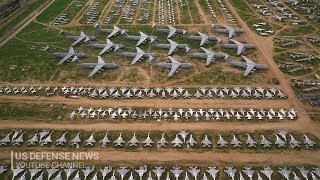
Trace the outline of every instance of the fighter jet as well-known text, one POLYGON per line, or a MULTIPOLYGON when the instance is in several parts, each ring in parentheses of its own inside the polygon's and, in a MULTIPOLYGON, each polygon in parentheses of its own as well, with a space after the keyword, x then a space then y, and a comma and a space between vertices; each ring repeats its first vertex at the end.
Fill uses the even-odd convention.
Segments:
POLYGON ((237 34, 243 33, 245 31, 242 29, 238 28, 234 28, 226 26, 223 26, 226 28, 222 29, 215 28, 215 25, 213 24, 211 25, 214 31, 219 33, 228 34, 228 37, 231 38, 237 34))
POLYGON ((216 180, 216 178, 219 172, 219 171, 220 170, 215 167, 208 167, 208 170, 206 170, 210 175, 213 179, 214 180, 216 180))
POLYGON ((235 176, 235 172, 236 174, 237 170, 231 166, 232 167, 225 167, 224 173, 225 172, 230 178, 231 176, 232 180, 234 180, 235 176))
POLYGON ((172 169, 170 170, 173 175, 175 176, 176 180, 178 180, 183 171, 181 168, 182 167, 172 167, 172 169))
POLYGON ((196 166, 192 167, 189 167, 188 172, 193 176, 195 180, 197 180, 197 177, 200 171, 201 170, 197 167, 196 166))
POLYGON ((87 140, 85 140, 85 142, 86 144, 84 145, 89 146, 87 145, 93 146, 96 142, 96 140, 95 140, 93 135, 95 134, 93 132, 87 140))
POLYGON ((134 133, 134 134, 130 141, 128 141, 129 146, 136 146, 137 147, 139 142, 137 138, 136 137, 136 133, 134 133))
POLYGON ((142 45, 140 44, 144 43, 149 40, 151 44, 153 42, 158 38, 155 36, 150 36, 140 31, 139 32, 140 36, 131 36, 126 33, 124 33, 124 37, 130 40, 133 40, 138 41, 136 45, 137 46, 142 45))
POLYGON ((187 44, 180 44, 173 41, 169 39, 166 40, 168 40, 170 44, 154 44, 152 45, 156 48, 167 49, 169 49, 168 54, 169 55, 171 55, 177 48, 180 49, 186 49, 186 47, 190 46, 187 44))
POLYGON ((165 169, 162 168, 164 167, 156 167, 151 171, 154 172, 158 179, 159 180, 160 180, 160 179, 162 175, 165 170, 165 169))
POLYGON ((233 137, 233 138, 230 144, 234 145, 232 146, 235 147, 241 147, 241 143, 242 144, 235 136, 234 134, 233 137))
POLYGON ((244 51, 248 49, 252 49, 256 47, 252 44, 250 44, 242 43, 232 39, 229 40, 232 42, 233 42, 233 44, 229 43, 223 43, 221 40, 220 45, 220 47, 227 49, 236 49, 237 51, 237 55, 239 55, 244 52, 244 51))
POLYGON ((288 170, 287 167, 282 167, 284 168, 280 167, 279 168, 278 172, 287 180, 289 180, 290 175, 291 171, 292 170, 288 170))
POLYGON ((93 36, 88 36, 82 31, 81 31, 79 36, 69 36, 65 35, 64 31, 62 30, 58 33, 60 34, 66 39, 74 40, 73 44, 70 46, 75 46, 77 44, 81 42, 84 42, 93 41, 97 39, 93 36))
POLYGON ((87 179, 87 178, 90 174, 94 172, 95 168, 94 165, 93 167, 89 167, 82 169, 81 170, 84 176, 84 180, 87 179))
POLYGON ((185 34, 187 31, 183 29, 178 29, 173 27, 169 25, 168 26, 167 25, 168 29, 161 29, 157 26, 154 23, 153 27, 157 32, 161 32, 168 33, 167 39, 171 38, 173 35, 178 34, 185 34))
POLYGON ((55 168, 49 168, 51 169, 47 169, 48 177, 49 180, 51 177, 55 177, 53 176, 60 170, 55 168))
POLYGON ((87 56, 83 53, 76 53, 73 48, 74 47, 70 47, 68 52, 67 53, 59 52, 53 52, 49 47, 48 45, 44 50, 45 51, 46 51, 50 54, 58 58, 64 58, 59 61, 58 65, 62 64, 68 60, 68 59, 72 58, 71 62, 73 62, 79 58, 84 58, 87 56))
POLYGON ((0 166, 0 176, 6 172, 7 170, 7 166, 1 165, 0 166))
POLYGON ((102 140, 100 140, 101 146, 102 147, 106 147, 107 144, 111 142, 108 138, 108 135, 107 132, 102 140))
POLYGON ((250 73, 255 71, 256 70, 265 70, 269 67, 267 65, 263 64, 258 64, 254 62, 248 58, 244 56, 241 57, 247 62, 240 62, 227 59, 226 61, 231 65, 237 67, 245 68, 246 69, 244 73, 244 76, 246 76, 250 73))
POLYGON ((223 58, 227 59, 229 56, 228 54, 219 52, 215 52, 202 47, 199 47, 205 52, 203 53, 196 53, 192 52, 192 49, 188 47, 186 47, 187 56, 188 55, 194 57, 201 58, 205 58, 206 60, 206 66, 210 65, 212 61, 213 62, 214 62, 216 58, 223 58))
POLYGON ((120 174, 121 180, 123 180, 125 176, 129 171, 126 167, 119 167, 121 168, 117 169, 117 172, 120 174))
POLYGON ((88 77, 91 77, 98 72, 99 72, 105 69, 114 69, 118 67, 115 63, 107 63, 100 57, 102 56, 98 56, 98 62, 96 63, 80 63, 80 67, 81 66, 88 68, 92 68, 93 70, 89 75, 88 77))
POLYGON ((228 142, 222 138, 222 137, 219 133, 219 140, 217 141, 217 145, 219 145, 221 147, 227 147, 228 142))
POLYGON ((168 143, 164 136, 166 134, 164 133, 163 133, 161 138, 157 143, 157 147, 161 148, 162 147, 166 147, 166 146, 168 143))
POLYGON ((296 167, 300 172, 305 179, 306 180, 310 179, 308 178, 308 174, 311 172, 304 167, 305 166, 299 166, 301 167, 296 167))
POLYGON ((119 136, 117 139, 117 140, 114 141, 115 146, 123 146, 123 145, 125 142, 122 137, 122 136, 121 132, 119 136))
POLYGON ((146 139, 142 142, 146 148, 146 146, 147 146, 151 147, 154 142, 150 137, 150 133, 148 133, 148 135, 146 139))
POLYGON ((102 175, 102 179, 104 180, 107 175, 112 171, 112 167, 111 166, 107 166, 102 169, 100 169, 101 175, 102 175))
POLYGON ((275 144, 279 146, 277 147, 286 147, 286 142, 281 139, 277 134, 275 134, 276 138, 275 144))
POLYGON ((20 174, 25 171, 25 169, 20 167, 20 166, 15 167, 17 168, 13 168, 11 169, 12 173, 12 180, 16 178, 14 177, 16 177, 20 174))
POLYGON ((0 145, 6 145, 10 143, 11 141, 10 137, 12 133, 11 131, 10 133, 8 133, 5 137, 0 140, 0 145))
POLYGON ((260 171, 262 174, 263 174, 270 180, 272 179, 272 175, 274 171, 269 167, 264 167, 264 169, 260 171))
POLYGON ((243 167, 245 168, 241 171, 244 173, 248 176, 250 180, 252 180, 253 175, 255 172, 256 171, 251 169, 253 168, 249 167, 243 167))
POLYGON ((140 180, 144 179, 143 178, 143 176, 147 171, 147 167, 145 164, 142 168, 141 166, 140 168, 135 170, 138 174, 140 178, 140 180))
POLYGON ((173 145, 173 147, 181 147, 182 142, 183 143, 179 138, 177 133, 175 139, 171 142, 173 145))
POLYGON ((296 147, 302 147, 300 145, 301 143, 294 138, 291 134, 289 134, 290 138, 290 139, 289 143, 291 148, 294 149, 296 147))
POLYGON ((212 143, 208 138, 207 134, 206 134, 203 141, 201 142, 203 145, 203 147, 211 147, 212 143))
POLYGON ((142 50, 138 47, 136 47, 136 52, 122 52, 119 48, 116 52, 120 55, 127 57, 133 58, 132 63, 131 61, 131 65, 135 64, 138 60, 139 61, 144 58, 149 58, 149 61, 153 61, 151 60, 155 59, 155 54, 153 53, 147 53, 142 50))
POLYGON ((129 30, 123 29, 121 29, 116 26, 113 26, 113 29, 102 29, 100 25, 99 24, 95 24, 95 25, 94 27, 100 31, 103 32, 110 33, 107 37, 107 38, 111 38, 113 36, 117 35, 119 33, 123 34, 124 33, 128 31, 129 30))
POLYGON ((82 132, 80 132, 69 142, 71 142, 71 146, 75 146, 74 145, 77 147, 79 147, 79 143, 81 143, 80 134, 82 132))
POLYGON ((111 41, 112 40, 106 39, 106 43, 107 41, 106 45, 105 43, 96 43, 88 44, 91 46, 95 48, 102 49, 99 54, 100 55, 104 54, 105 52, 113 50, 115 51, 123 47, 125 47, 121 44, 116 44, 111 41))
POLYGON ((184 143, 185 141, 186 143, 186 139, 189 134, 189 132, 185 131, 181 131, 178 133, 182 138, 184 143))
POLYGON ((67 144, 66 135, 66 134, 69 132, 65 132, 57 141, 56 139, 56 145, 62 145, 63 146, 66 142, 67 144))
POLYGON ((191 63, 182 63, 174 59, 173 57, 169 56, 168 56, 171 62, 171 63, 155 62, 153 64, 158 67, 165 68, 169 68, 170 70, 169 75, 168 73, 168 77, 171 77, 177 70, 181 68, 181 69, 185 69, 193 67, 191 63))
POLYGON ((256 147, 256 143, 257 145, 256 141, 253 140, 249 134, 247 136, 248 138, 246 142, 246 143, 248 146, 249 147, 256 147))
POLYGON ((261 138, 260 144, 263 145, 264 149, 266 147, 271 147, 272 143, 265 138, 264 135, 261 135, 262 139, 261 138))
POLYGON ((188 142, 186 142, 188 147, 192 147, 198 143, 194 140, 194 139, 191 133, 190 136, 189 140, 186 141, 188 142))
POLYGON ((200 40, 200 42, 199 46, 203 46, 204 44, 210 42, 208 41, 213 41, 217 40, 219 43, 221 40, 221 39, 215 36, 209 36, 204 34, 200 32, 196 32, 200 35, 198 36, 184 36, 188 39, 195 40, 200 40))
POLYGON ((305 134, 304 133, 305 140, 304 138, 304 143, 307 148, 312 147, 316 144, 316 143, 309 139, 309 137, 305 134))

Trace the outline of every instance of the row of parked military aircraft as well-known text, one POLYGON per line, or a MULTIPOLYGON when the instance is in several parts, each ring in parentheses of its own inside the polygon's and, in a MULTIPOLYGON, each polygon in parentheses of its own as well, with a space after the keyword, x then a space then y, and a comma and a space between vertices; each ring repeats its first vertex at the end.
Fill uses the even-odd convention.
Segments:
MULTIPOLYGON (((211 179, 215 180, 218 179, 222 179, 221 176, 220 171, 224 173, 233 180, 237 177, 241 179, 249 178, 250 180, 255 179, 261 180, 266 179, 270 180, 279 173, 280 177, 287 180, 292 179, 300 179, 299 176, 306 180, 317 180, 320 176, 320 167, 311 167, 297 166, 293 168, 284 167, 272 168, 268 166, 262 168, 254 167, 255 168, 249 166, 240 168, 236 168, 232 166, 227 166, 220 169, 216 166, 202 167, 192 166, 188 167, 174 166, 170 167, 156 166, 150 169, 146 164, 136 169, 124 166, 117 168, 110 166, 106 166, 99 168, 94 166, 90 167, 82 168, 68 167, 70 168, 50 168, 46 169, 38 168, 29 168, 29 169, 18 166, 11 169, 12 173, 12 179, 29 179, 26 177, 30 177, 30 179, 41 180, 47 175, 48 179, 57 180, 65 179, 67 180, 72 178, 78 180, 82 179, 85 180, 89 179, 94 180, 102 179, 117 180, 125 180, 123 179, 133 180, 137 178, 141 180, 144 179, 150 180, 159 179, 157 180, 164 179, 169 180, 173 179, 177 180, 181 179, 188 180, 192 178, 196 180, 199 179, 206 180, 211 179)), ((4 165, 0 165, 0 177, 8 171, 8 167, 4 165)))
POLYGON ((297 117, 297 111, 293 109, 287 109, 289 110, 281 109, 277 110, 271 109, 266 110, 262 109, 222 109, 195 109, 190 108, 188 109, 171 109, 173 108, 165 109, 154 109, 150 108, 146 110, 140 110, 140 112, 131 108, 116 107, 102 108, 95 109, 91 107, 89 108, 85 108, 81 106, 69 114, 70 119, 79 118, 89 118, 93 119, 97 118, 99 119, 103 118, 118 119, 125 119, 129 118, 134 119, 145 119, 149 118, 159 120, 169 120, 173 119, 174 121, 194 119, 196 121, 203 119, 203 118, 208 121, 213 120, 222 120, 226 119, 228 120, 232 119, 243 120, 241 119, 251 120, 255 119, 262 120, 267 119, 271 120, 276 119, 282 120, 288 118, 286 119, 295 120, 297 117))
MULTIPOLYGON (((136 133, 134 133, 130 140, 126 142, 121 132, 117 138, 111 141, 108 132, 99 142, 101 143, 101 147, 105 147, 109 144, 113 142, 115 147, 122 147, 126 145, 130 147, 138 147, 140 143, 144 147, 154 147, 155 144, 157 148, 162 148, 167 147, 168 144, 171 143, 172 147, 181 148, 185 147, 189 148, 198 147, 209 148, 213 147, 213 142, 212 137, 209 137, 207 133, 200 140, 200 137, 193 136, 193 134, 187 131, 181 131, 176 134, 174 139, 172 141, 168 141, 164 132, 161 137, 158 141, 152 140, 150 132, 145 139, 141 139, 137 137, 136 133)), ((55 146, 63 146, 69 143, 73 146, 79 148, 82 144, 85 146, 94 146, 97 142, 94 131, 85 141, 81 140, 81 131, 73 137, 67 137, 68 132, 64 133, 54 141, 52 138, 53 131, 45 130, 41 130, 33 135, 30 139, 27 140, 29 146, 33 145, 33 146, 37 145, 44 146, 49 145, 55 142, 55 146), (70 141, 66 140, 70 138, 70 141)), ((275 140, 274 144, 279 148, 286 147, 288 143, 292 149, 301 147, 301 142, 295 139, 292 135, 288 133, 284 130, 278 130, 275 134, 275 140), (290 140, 286 138, 290 136, 290 140)), ((24 143, 24 138, 25 132, 20 130, 8 133, 4 138, 0 140, 0 146, 6 146, 10 144, 14 146, 19 146, 24 143)), ((229 142, 219 134, 218 140, 216 141, 217 147, 227 147, 229 143, 233 147, 242 147, 242 142, 233 134, 233 139, 229 142)), ((250 148, 256 148, 258 143, 247 133, 247 139, 244 143, 250 148)), ((262 133, 261 138, 259 144, 264 148, 270 148, 273 143, 268 140, 262 133)), ((305 133, 304 136, 304 144, 306 148, 314 147, 316 143, 309 138, 305 133)))
MULTIPOLYGON (((140 45, 146 41, 153 43, 158 38, 155 36, 150 36, 140 31, 140 36, 131 36, 127 34, 128 30, 119 28, 115 25, 113 29, 103 29, 98 25, 94 26, 102 32, 109 33, 106 40, 106 43, 91 43, 90 45, 96 48, 102 49, 99 54, 97 63, 82 63, 78 60, 87 56, 83 53, 76 53, 72 46, 70 47, 68 53, 54 52, 47 47, 43 48, 49 53, 58 58, 62 58, 58 64, 60 65, 70 59, 72 61, 78 61, 81 66, 94 69, 89 75, 90 77, 104 69, 113 69, 119 67, 113 63, 106 63, 101 56, 103 54, 108 51, 114 50, 120 55, 134 59, 130 64, 134 64, 144 58, 148 58, 151 63, 156 66, 162 68, 169 68, 170 70, 168 77, 172 76, 179 69, 187 69, 192 67, 192 63, 182 63, 170 56, 168 57, 170 61, 169 63, 160 62, 156 62, 155 57, 155 53, 149 52, 145 52, 138 47, 136 48, 136 52, 124 52, 120 49, 124 47, 122 44, 116 44, 107 38, 109 38, 118 34, 118 33, 123 34, 126 39, 138 41, 136 46, 140 45)), ((170 39, 174 34, 185 34, 187 31, 183 29, 178 29, 168 25, 168 29, 161 29, 154 25, 156 31, 168 33, 167 39, 170 44, 153 44, 155 48, 169 49, 168 56, 178 49, 185 49, 188 55, 192 57, 202 58, 206 59, 206 66, 213 62, 217 58, 223 58, 231 65, 237 67, 244 68, 245 70, 244 77, 255 70, 264 70, 268 68, 266 64, 258 64, 245 56, 241 56, 246 62, 241 62, 229 60, 229 55, 225 53, 215 52, 202 47, 200 48, 205 52, 200 52, 194 53, 191 49, 188 44, 183 44, 177 43, 170 39)), ((222 48, 231 49, 237 49, 237 55, 240 55, 244 50, 254 48, 254 45, 250 44, 245 44, 232 39, 229 40, 233 42, 233 44, 224 44, 219 37, 212 36, 208 36, 198 31, 199 36, 186 36, 187 39, 196 40, 200 40, 199 46, 202 46, 206 43, 213 40, 217 40, 222 48)), ((59 32, 67 39, 76 40, 72 45, 73 46, 81 42, 86 42, 96 40, 96 38, 92 36, 88 36, 82 31, 79 36, 66 36, 63 31, 59 32)), ((236 29, 226 26, 226 29, 218 29, 212 24, 214 31, 221 33, 227 33, 230 38, 238 33, 242 33, 243 29, 236 29)))
POLYGON ((0 87, 0 94, 36 94, 38 95, 43 93, 47 96, 50 96, 59 94, 76 98, 80 98, 80 96, 86 96, 92 98, 97 98, 104 99, 109 97, 112 98, 120 98, 122 97, 126 99, 137 98, 142 98, 146 97, 151 98, 172 98, 177 99, 181 97, 186 98, 191 98, 193 97, 197 99, 208 98, 242 98, 247 99, 253 97, 256 99, 260 99, 264 98, 271 99, 276 98, 283 99, 287 97, 281 90, 273 87, 272 88, 252 87, 249 86, 245 87, 220 87, 213 87, 209 88, 205 87, 194 88, 190 88, 176 87, 178 88, 168 87, 165 88, 159 87, 154 88, 150 87, 101 87, 96 88, 88 87, 69 87, 65 86, 61 87, 49 87, 43 88, 42 86, 36 87, 13 87, 7 86, 5 87, 0 87), (188 93, 192 91, 195 91, 195 93, 188 93))

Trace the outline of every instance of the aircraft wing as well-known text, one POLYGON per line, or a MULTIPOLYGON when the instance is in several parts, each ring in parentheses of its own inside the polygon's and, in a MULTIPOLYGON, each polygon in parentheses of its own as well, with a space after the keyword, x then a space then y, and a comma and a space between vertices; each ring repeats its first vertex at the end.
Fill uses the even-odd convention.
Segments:
POLYGON ((244 45, 242 44, 238 44, 237 53, 237 55, 239 55, 243 52, 244 48, 244 45))
POLYGON ((256 64, 247 63, 247 66, 245 71, 244 76, 246 76, 254 69, 255 65, 256 64))
POLYGON ((235 30, 233 29, 229 29, 229 38, 233 37, 234 33, 235 35, 235 30))
POLYGON ((144 42, 147 38, 147 36, 141 36, 137 44, 135 45, 138 46, 144 42))
POLYGON ((107 38, 109 38, 113 36, 117 33, 118 33, 119 29, 115 28, 108 36, 107 38))
POLYGON ((112 46, 112 44, 107 44, 99 54, 100 55, 101 55, 111 48, 112 46))
POLYGON ((73 54, 69 53, 58 63, 58 65, 62 64, 67 60, 72 57, 73 54))
POLYGON ((204 44, 208 39, 208 37, 206 36, 202 36, 201 39, 200 46, 203 46, 204 44))
POLYGON ((171 38, 174 34, 176 31, 176 29, 170 29, 170 31, 167 37, 167 38, 171 38))
POLYGON ((173 52, 177 47, 179 45, 175 44, 171 44, 170 50, 169 50, 168 54, 169 56, 172 52, 173 54, 173 52))
POLYGON ((248 64, 256 64, 254 62, 245 56, 242 56, 242 57, 246 62, 248 64))
POLYGON ((168 76, 171 77, 180 66, 180 64, 173 64, 170 71, 168 76))
POLYGON ((137 53, 137 54, 134 59, 131 63, 131 64, 135 64, 143 55, 142 53, 137 53))
POLYGON ((93 76, 93 75, 99 71, 99 70, 103 68, 104 64, 100 64, 96 65, 96 66, 93 70, 89 75, 89 77, 93 76))
POLYGON ((73 46, 77 44, 82 41, 82 40, 86 38, 86 36, 79 36, 79 38, 70 46, 73 46))
POLYGON ((211 53, 207 55, 206 65, 208 65, 213 61, 214 55, 211 53))

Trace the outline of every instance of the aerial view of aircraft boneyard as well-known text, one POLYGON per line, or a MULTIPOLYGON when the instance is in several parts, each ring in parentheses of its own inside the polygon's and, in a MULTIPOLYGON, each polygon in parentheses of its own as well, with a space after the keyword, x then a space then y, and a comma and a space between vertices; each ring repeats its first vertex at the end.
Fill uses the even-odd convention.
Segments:
POLYGON ((33 0, 0 0, 0 179, 49 179, 113 179, 167 179, 203 179, 257 179, 320 180, 320 29, 320 2, 315 0, 33 0))

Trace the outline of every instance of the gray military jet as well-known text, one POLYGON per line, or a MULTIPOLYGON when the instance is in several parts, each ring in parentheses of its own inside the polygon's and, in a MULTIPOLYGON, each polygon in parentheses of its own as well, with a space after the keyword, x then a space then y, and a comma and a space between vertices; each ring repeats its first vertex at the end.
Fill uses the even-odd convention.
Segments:
POLYGON ((157 176, 158 180, 160 180, 160 179, 162 175, 165 170, 163 167, 156 167, 151 171, 154 172, 155 175, 157 176))
POLYGON ((108 143, 110 143, 111 142, 108 137, 108 136, 107 132, 102 140, 100 140, 101 146, 102 147, 106 147, 108 143))
POLYGON ((210 65, 212 61, 213 62, 214 62, 216 58, 223 58, 227 59, 229 56, 228 54, 219 52, 215 52, 202 47, 199 47, 205 52, 203 53, 194 53, 191 48, 187 47, 186 48, 187 55, 192 56, 190 57, 205 58, 206 60, 206 66, 210 65))
POLYGON ((231 38, 237 34, 243 33, 244 31, 243 29, 239 28, 234 28, 227 26, 223 26, 226 28, 221 29, 215 28, 217 27, 213 24, 211 25, 214 31, 219 33, 228 34, 228 37, 231 38))
POLYGON ((142 142, 146 148, 146 146, 147 146, 151 147, 154 142, 150 137, 150 133, 148 133, 148 135, 146 139, 142 142))
POLYGON ((96 39, 94 36, 88 36, 82 31, 81 31, 79 36, 69 36, 65 34, 63 30, 62 30, 58 33, 61 35, 66 39, 73 40, 74 40, 73 44, 70 46, 75 46, 77 44, 81 42, 85 42, 97 40, 96 39))
POLYGON ((51 169, 47 169, 48 177, 49 180, 51 177, 55 177, 53 176, 60 170, 55 168, 49 168, 51 169))
POLYGON ((104 178, 112 171, 112 167, 111 166, 107 166, 102 169, 100 169, 101 175, 102 175, 102 179, 106 179, 104 178))
POLYGON ((120 55, 127 57, 133 58, 132 63, 131 61, 131 65, 135 64, 138 60, 139 61, 144 58, 149 58, 149 61, 151 61, 155 58, 155 54, 153 53, 147 53, 142 50, 138 47, 136 47, 136 52, 122 52, 119 48, 116 52, 120 55))
POLYGON ((135 170, 138 174, 140 178, 140 180, 142 180, 144 175, 147 171, 147 167, 145 164, 142 168, 141 166, 140 168, 135 170))
POLYGON ((10 133, 8 133, 5 137, 0 140, 0 145, 6 145, 10 143, 11 141, 10 137, 12 133, 11 131, 10 133))
POLYGON ((65 132, 57 141, 56 139, 56 145, 62 145, 63 146, 66 142, 67 144, 66 135, 66 134, 69 132, 65 132))
POLYGON ((237 170, 231 166, 232 167, 225 167, 224 173, 225 172, 230 178, 231 176, 232 180, 234 180, 235 176, 235 172, 236 174, 237 170))
POLYGON ((195 180, 197 180, 197 177, 200 172, 200 169, 198 167, 194 166, 195 167, 189 167, 188 172, 193 176, 195 180))
POLYGON ((180 44, 173 41, 169 39, 166 40, 168 40, 170 44, 154 44, 153 46, 157 48, 165 49, 169 49, 168 54, 169 55, 171 55, 177 48, 180 49, 186 49, 186 47, 190 46, 187 44, 180 44))
POLYGON ((263 174, 270 180, 272 179, 272 175, 274 171, 269 167, 265 167, 264 169, 260 171, 262 174, 263 174))
POLYGON ((173 144, 173 147, 181 147, 181 143, 182 145, 183 143, 179 138, 177 133, 175 139, 170 143, 173 144))
POLYGON ((208 170, 206 170, 210 175, 213 179, 214 180, 216 180, 216 178, 219 172, 219 171, 220 170, 215 167, 208 167, 208 170))
POLYGON ((207 134, 206 134, 203 141, 201 142, 203 145, 203 147, 211 147, 212 143, 208 138, 207 134))
POLYGON ((129 146, 138 146, 139 141, 138 140, 136 137, 136 133, 134 133, 134 134, 130 141, 128 141, 129 146))
POLYGON ((224 139, 219 133, 219 140, 217 141, 217 145, 219 145, 221 147, 227 147, 228 143, 225 139, 224 141, 224 139))
POLYGON ((187 31, 183 29, 178 29, 173 27, 169 25, 168 26, 167 25, 168 29, 161 29, 157 26, 154 23, 152 27, 156 29, 155 30, 158 32, 161 32, 168 33, 167 39, 171 38, 173 35, 178 34, 185 34, 187 31))
POLYGON ((76 53, 73 48, 74 47, 70 47, 68 52, 67 53, 59 52, 55 52, 50 49, 48 45, 47 47, 44 48, 44 51, 47 51, 49 54, 54 56, 58 58, 64 58, 59 61, 58 65, 62 64, 69 59, 71 59, 71 62, 73 62, 79 58, 85 58, 86 56, 86 54, 82 53, 76 53))
POLYGON ((203 46, 204 44, 210 42, 208 41, 213 41, 217 40, 219 43, 221 40, 221 39, 215 36, 209 36, 204 34, 200 32, 196 32, 200 35, 198 36, 184 36, 188 39, 195 40, 200 40, 200 42, 199 46, 203 46))
POLYGON ((100 25, 99 24, 95 24, 95 25, 94 27, 98 30, 102 32, 110 33, 107 37, 107 38, 111 38, 111 37, 116 35, 120 33, 122 34, 128 31, 129 30, 123 29, 118 28, 120 27, 114 26, 113 25, 113 29, 102 29, 100 25))
POLYGON ((252 72, 256 70, 264 70, 268 69, 268 66, 264 64, 258 64, 254 62, 245 56, 242 56, 242 58, 247 62, 240 62, 227 59, 225 60, 231 65, 237 67, 245 68, 246 69, 244 73, 244 76, 246 76, 251 72, 252 72))
POLYGON ((121 132, 119 136, 114 142, 115 146, 121 146, 122 147, 125 142, 122 137, 122 133, 121 132))
POLYGON ((241 147, 242 142, 241 142, 237 139, 235 135, 233 135, 233 138, 231 142, 229 143, 232 145, 234 146, 232 147, 241 147))
POLYGON ((187 69, 192 67, 192 64, 190 63, 182 63, 174 59, 173 57, 169 56, 168 56, 171 62, 172 63, 162 62, 154 62, 153 64, 158 67, 165 68, 171 69, 170 70, 168 76, 169 77, 171 77, 177 70, 181 68, 182 69, 187 69))
POLYGON ((115 51, 119 49, 120 48, 125 47, 121 44, 116 44, 111 41, 112 40, 106 39, 107 43, 105 44, 97 43, 93 43, 89 45, 95 48, 102 49, 99 54, 100 55, 104 54, 106 52, 113 50, 115 51))
POLYGON ((307 148, 312 147, 316 144, 314 141, 310 140, 310 138, 305 134, 304 133, 305 140, 304 138, 304 143, 307 148))
POLYGON ((124 37, 130 40, 133 40, 138 41, 136 45, 137 46, 142 45, 140 44, 144 43, 149 40, 151 44, 153 42, 158 38, 155 36, 150 36, 140 31, 139 32, 140 36, 133 36, 129 35, 126 33, 124 33, 124 37))
POLYGON ((0 166, 0 176, 6 172, 7 170, 7 166, 1 165, 0 166))
POLYGON ((100 70, 109 69, 114 69, 118 67, 115 63, 106 63, 99 55, 98 58, 98 62, 96 63, 80 63, 80 67, 81 66, 88 68, 92 68, 93 70, 89 75, 88 77, 91 77, 98 72, 102 71, 100 70))
POLYGON ((117 169, 117 172, 120 174, 121 180, 123 180, 125 176, 129 171, 126 167, 119 167, 121 168, 117 169))
POLYGON ((242 43, 232 39, 229 40, 234 43, 230 44, 232 43, 223 43, 221 40, 220 45, 220 47, 227 49, 236 49, 237 51, 237 55, 239 55, 243 52, 248 49, 252 49, 256 47, 252 44, 250 44, 242 43))
POLYGON ((174 167, 170 170, 171 172, 174 176, 175 176, 176 180, 178 180, 183 171, 181 168, 182 167, 174 167))
POLYGON ((166 139, 165 138, 165 133, 163 133, 161 138, 157 143, 157 147, 161 148, 162 147, 166 147, 166 146, 168 143, 166 139))

